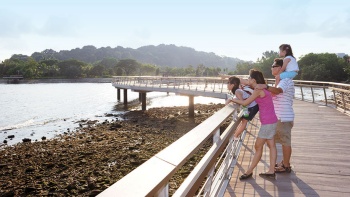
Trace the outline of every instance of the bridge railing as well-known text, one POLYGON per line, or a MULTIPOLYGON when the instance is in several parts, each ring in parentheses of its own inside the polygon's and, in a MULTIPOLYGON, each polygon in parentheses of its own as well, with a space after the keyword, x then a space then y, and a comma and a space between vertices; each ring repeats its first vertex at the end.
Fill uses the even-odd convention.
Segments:
MULTIPOLYGON (((233 133, 237 126, 238 121, 233 121, 222 133, 220 130, 221 125, 231 117, 231 114, 237 111, 233 105, 226 106, 175 142, 160 152, 107 189, 98 196, 169 196, 169 181, 174 174, 183 166, 208 139, 212 138, 213 145, 210 149, 181 185, 172 196, 221 196, 225 190, 227 184, 238 156, 242 141, 234 141, 232 138, 233 133)), ((227 92, 226 87, 227 80, 216 78, 202 78, 186 77, 182 78, 160 77, 115 77, 113 83, 126 85, 129 87, 143 86, 152 87, 162 87, 170 89, 187 88, 194 91, 217 91, 222 93, 227 92)), ((296 97, 302 100, 329 105, 333 104, 337 107, 343 107, 344 111, 349 110, 349 103, 350 85, 337 83, 294 80, 296 88, 299 92, 296 91, 296 97)), ((250 129, 258 129, 257 123, 250 122, 250 129)), ((275 80, 267 78, 267 82, 272 85, 275 80)), ((246 130, 241 137, 244 139, 246 130)))
MULTIPOLYGON (((337 83, 333 82, 310 81, 298 80, 293 80, 296 88, 295 98, 299 99, 303 101, 307 101, 337 108, 337 109, 346 113, 350 113, 350 84, 337 83)), ((267 83, 272 85, 275 83, 275 79, 267 79, 267 83)))
MULTIPOLYGON (((227 92, 227 79, 222 79, 219 77, 214 78, 212 77, 173 77, 137 76, 132 76, 128 77, 122 76, 113 77, 113 83, 117 83, 132 86, 161 88, 178 89, 207 92, 226 93, 227 92)), ((295 84, 296 90, 295 98, 303 101, 307 101, 333 107, 343 111, 349 113, 350 109, 350 95, 348 91, 350 91, 350 84, 337 83, 331 82, 309 81, 297 80, 293 80, 295 84)), ((265 79, 271 85, 275 84, 275 79, 265 79)), ((246 77, 246 75, 238 75, 238 77, 246 77)))
MULTIPOLYGON (((186 179, 172 196, 192 196, 196 195, 205 196, 217 196, 224 193, 237 160, 242 143, 242 140, 233 140, 233 134, 240 121, 237 121, 237 105, 230 104, 220 110, 179 139, 144 163, 117 182, 98 195, 101 196, 169 196, 169 180, 208 140, 212 139, 213 144, 206 154, 202 158, 186 179), (230 120, 231 122, 224 131, 220 131, 221 126, 230 120)), ((248 124, 253 128, 258 127, 254 124, 248 124)), ((244 139, 246 131, 240 136, 244 139)))

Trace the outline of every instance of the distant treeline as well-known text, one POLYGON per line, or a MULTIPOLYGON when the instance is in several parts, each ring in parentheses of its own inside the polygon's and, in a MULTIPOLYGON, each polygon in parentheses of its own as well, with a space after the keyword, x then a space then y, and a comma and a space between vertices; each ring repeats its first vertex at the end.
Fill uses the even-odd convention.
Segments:
MULTIPOLYGON (((40 53, 36 52, 30 56, 20 55, 14 55, 10 58, 0 63, 0 76, 17 75, 22 75, 26 78, 75 78, 96 77, 127 76, 163 75, 172 76, 217 76, 222 72, 232 74, 248 74, 249 70, 254 68, 262 71, 267 78, 272 78, 271 71, 271 66, 278 53, 273 51, 266 51, 262 55, 256 62, 246 62, 235 58, 223 57, 217 56, 213 53, 198 52, 193 49, 186 47, 177 47, 174 45, 160 45, 158 46, 149 46, 133 49, 118 47, 113 49, 109 47, 97 49, 92 46, 86 46, 81 49, 74 49, 70 51, 62 51, 58 52, 48 49, 40 53), (162 62, 160 65, 153 62, 162 62)), ((310 53, 300 58, 298 62, 300 69, 299 75, 294 79, 306 80, 344 82, 350 82, 350 71, 349 56, 345 55, 342 59, 335 54, 324 53, 320 54, 310 53)))
POLYGON ((165 74, 173 76, 217 76, 218 72, 232 70, 233 71, 238 63, 243 61, 236 58, 218 56, 213 53, 200 52, 188 47, 178 47, 174 45, 166 45, 162 44, 157 46, 145 46, 137 49, 125 48, 119 46, 115 48, 107 47, 97 48, 93 46, 86 46, 70 50, 64 50, 57 52, 51 49, 47 49, 41 52, 36 52, 29 56, 18 54, 14 55, 0 64, 0 76, 8 75, 21 74, 28 78, 36 78, 55 77, 66 78, 89 77, 106 77, 116 75, 158 75, 165 74))
MULTIPOLYGON (((318 54, 312 53, 302 56, 298 61, 298 63, 300 70, 298 74, 295 79, 303 80, 318 81, 339 82, 350 83, 350 60, 348 54, 341 58, 336 55, 337 54, 323 53, 318 54)), ((229 74, 248 74, 249 70, 253 68, 262 71, 265 77, 269 78, 273 78, 271 71, 271 66, 273 63, 275 58, 278 58, 278 52, 271 51, 267 51, 263 53, 263 55, 256 63, 246 62, 238 63, 235 71, 229 74)))

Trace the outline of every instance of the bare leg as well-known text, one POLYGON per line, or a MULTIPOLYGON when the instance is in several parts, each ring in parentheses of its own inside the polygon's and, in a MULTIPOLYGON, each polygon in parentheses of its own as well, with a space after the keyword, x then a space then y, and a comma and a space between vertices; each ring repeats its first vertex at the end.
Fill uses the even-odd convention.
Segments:
POLYGON ((282 144, 283 158, 283 163, 285 167, 290 167, 290 160, 292 152, 292 150, 291 146, 283 146, 282 144))
POLYGON ((262 156, 263 147, 264 143, 265 145, 266 139, 263 139, 258 137, 256 140, 255 145, 255 151, 256 151, 253 158, 252 162, 250 166, 246 172, 246 174, 251 174, 253 171, 255 167, 256 167, 262 156))
POLYGON ((267 143, 270 150, 270 162, 269 171, 266 173, 270 173, 273 174, 275 171, 275 165, 277 157, 277 151, 275 142, 274 138, 267 140, 267 143))
POLYGON ((248 122, 248 120, 242 118, 241 122, 237 128, 234 134, 234 137, 238 138, 244 130, 245 129, 248 122))

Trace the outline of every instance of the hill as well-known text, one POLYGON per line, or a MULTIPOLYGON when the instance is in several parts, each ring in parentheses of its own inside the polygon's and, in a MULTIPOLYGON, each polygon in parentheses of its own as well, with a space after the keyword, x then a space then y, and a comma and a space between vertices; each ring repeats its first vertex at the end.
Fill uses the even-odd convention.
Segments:
POLYGON ((150 64, 165 67, 163 66, 176 67, 186 67, 190 65, 195 66, 202 64, 207 67, 218 67, 222 69, 228 68, 230 70, 234 70, 238 62, 243 62, 239 58, 223 57, 219 56, 214 53, 201 52, 188 47, 180 47, 173 45, 168 45, 162 44, 157 46, 151 45, 142 47, 135 49, 118 46, 114 48, 106 47, 97 48, 91 45, 80 48, 76 48, 71 50, 62 50, 58 52, 51 49, 47 49, 41 52, 36 52, 31 55, 31 57, 38 61, 45 59, 56 59, 60 61, 65 60, 74 59, 89 63, 93 63, 104 59, 105 58, 126 59, 134 59, 139 62, 145 64, 150 64))

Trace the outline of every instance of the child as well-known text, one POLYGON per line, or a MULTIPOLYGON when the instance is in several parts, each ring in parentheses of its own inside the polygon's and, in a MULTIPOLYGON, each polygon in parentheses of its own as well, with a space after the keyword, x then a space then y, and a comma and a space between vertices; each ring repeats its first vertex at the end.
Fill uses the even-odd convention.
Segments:
MULTIPOLYGON (((254 101, 247 106, 249 115, 246 117, 243 116, 241 120, 241 122, 238 126, 234 134, 234 138, 236 141, 246 127, 248 121, 252 120, 256 114, 259 110, 259 107, 255 101, 254 101)), ((239 100, 243 100, 242 101, 248 98, 251 94, 251 93, 245 90, 242 90, 240 87, 240 79, 236 77, 233 76, 228 79, 227 89, 228 88, 239 100)), ((229 99, 227 103, 231 102, 230 101, 229 99)))
POLYGON ((263 177, 275 178, 275 165, 277 156, 277 152, 276 145, 274 140, 274 136, 276 132, 276 128, 278 119, 275 113, 274 107, 272 99, 270 92, 265 89, 256 89, 257 84, 265 84, 265 80, 262 73, 256 70, 250 70, 249 74, 248 83, 254 90, 253 94, 245 100, 241 100, 236 98, 231 100, 241 105, 247 105, 255 100, 259 104, 260 118, 261 126, 259 131, 258 136, 255 142, 255 151, 254 157, 251 164, 246 173, 241 176, 240 180, 246 179, 252 177, 253 171, 262 157, 263 147, 266 142, 270 150, 270 162, 269 171, 264 173, 258 174, 263 177))
POLYGON ((276 87, 280 80, 281 79, 288 78, 292 79, 298 74, 299 68, 298 64, 293 54, 291 46, 287 44, 282 44, 279 48, 280 51, 279 52, 280 57, 284 57, 283 61, 283 65, 278 75, 276 75, 276 81, 275 85, 276 87))

